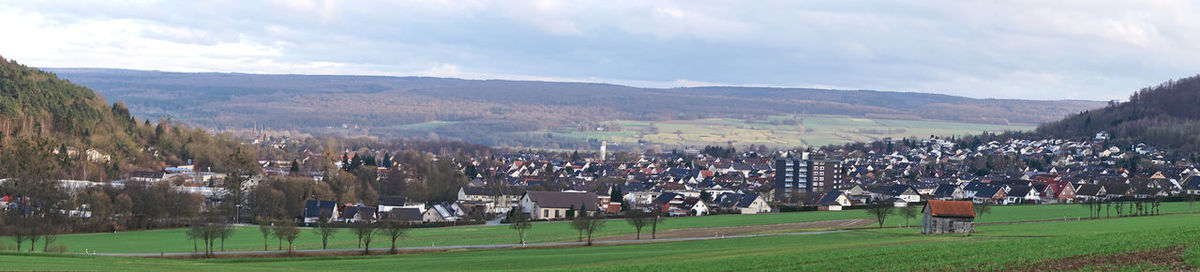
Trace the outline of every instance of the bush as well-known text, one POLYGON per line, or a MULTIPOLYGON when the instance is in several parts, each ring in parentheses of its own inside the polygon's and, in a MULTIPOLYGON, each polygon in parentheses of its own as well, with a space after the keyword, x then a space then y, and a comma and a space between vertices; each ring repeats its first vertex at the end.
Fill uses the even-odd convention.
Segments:
POLYGON ((65 253, 67 252, 67 248, 64 244, 58 243, 50 245, 47 249, 47 253, 65 253))

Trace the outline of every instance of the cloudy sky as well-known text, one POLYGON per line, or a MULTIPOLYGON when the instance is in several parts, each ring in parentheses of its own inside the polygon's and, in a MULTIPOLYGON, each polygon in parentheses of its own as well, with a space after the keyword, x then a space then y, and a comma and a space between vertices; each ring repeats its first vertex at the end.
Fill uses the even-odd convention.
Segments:
POLYGON ((930 92, 978 97, 1049 99, 1122 99, 1138 88, 1200 72, 1200 11, 1189 1, 906 1, 902 4, 879 1, 528 1, 319 1, 290 0, 270 1, 56 1, 0 0, 0 55, 36 67, 100 67, 161 70, 266 73, 412 75, 482 79, 487 78, 605 82, 648 87, 722 85, 812 87, 930 92))

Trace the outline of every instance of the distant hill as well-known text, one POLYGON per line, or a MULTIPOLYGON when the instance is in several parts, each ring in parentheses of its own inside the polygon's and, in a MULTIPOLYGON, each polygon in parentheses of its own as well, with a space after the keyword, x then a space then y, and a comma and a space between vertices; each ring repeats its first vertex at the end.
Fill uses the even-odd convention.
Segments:
POLYGON ((1062 120, 1042 125, 1035 131, 1040 134, 1063 137, 1089 137, 1101 131, 1107 131, 1113 140, 1126 144, 1144 143, 1173 148, 1194 154, 1200 151, 1200 105, 1200 75, 1176 80, 1171 80, 1154 87, 1145 88, 1132 94, 1128 102, 1112 103, 1103 108, 1083 112, 1067 117, 1062 120))
MULTIPOLYGON (((180 164, 191 160, 199 164, 223 169, 238 143, 231 138, 214 136, 204 131, 168 123, 156 124, 137 121, 123 103, 109 104, 102 97, 86 87, 78 86, 51 73, 28 67, 0 57, 0 146, 15 144, 18 138, 38 138, 48 140, 56 152, 60 172, 55 174, 60 178, 102 180, 122 178, 123 173, 138 169, 160 169, 168 164, 180 164)), ((247 148, 244 154, 253 154, 253 148, 247 148)))
POLYGON ((59 75, 126 103, 144 118, 169 118, 213 128, 247 128, 256 126, 318 134, 383 136, 388 137, 439 137, 460 139, 482 144, 527 146, 541 143, 544 139, 522 139, 528 132, 591 131, 599 127, 613 127, 616 120, 660 121, 711 118, 731 118, 741 120, 766 120, 777 116, 834 115, 854 117, 995 124, 1016 124, 1031 125, 1058 119, 1069 114, 1103 106, 1102 101, 1046 101, 966 98, 946 95, 880 91, 789 88, 719 87, 676 88, 640 88, 607 84, 493 80, 474 80, 416 77, 233 74, 227 73, 188 73, 103 69, 50 69, 59 75))

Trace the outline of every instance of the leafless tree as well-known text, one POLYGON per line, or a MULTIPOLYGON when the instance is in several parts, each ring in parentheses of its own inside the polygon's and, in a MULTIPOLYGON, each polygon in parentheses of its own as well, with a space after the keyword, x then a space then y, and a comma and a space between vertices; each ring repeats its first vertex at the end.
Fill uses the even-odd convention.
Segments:
POLYGON ((387 238, 390 239, 391 245, 389 252, 391 254, 396 254, 396 241, 405 234, 410 226, 409 223, 397 220, 383 220, 376 223, 382 234, 386 235, 387 238))
POLYGON ((530 216, 524 213, 522 206, 518 205, 519 206, 514 207, 511 213, 509 220, 511 222, 510 227, 518 231, 519 240, 522 245, 526 244, 525 235, 528 230, 532 228, 532 224, 530 221, 530 216))
POLYGON ((649 214, 649 221, 652 228, 652 239, 656 239, 657 226, 665 221, 667 216, 661 209, 657 207, 653 207, 653 209, 649 214))
POLYGON ((322 241, 322 249, 327 249, 328 239, 335 235, 338 230, 333 223, 329 222, 328 218, 329 216, 329 212, 322 212, 317 223, 316 224, 316 228, 313 229, 313 232, 321 237, 322 241))
POLYGON ((872 199, 867 202, 866 212, 871 215, 875 217, 880 228, 882 227, 887 217, 893 213, 894 208, 893 204, 888 201, 872 199))
POLYGON ((357 235, 360 244, 364 250, 364 255, 369 255, 370 246, 369 246, 377 229, 375 224, 370 223, 366 222, 357 222, 350 224, 351 231, 357 235))
POLYGON ((643 228, 644 227, 649 224, 650 219, 647 213, 644 212, 639 209, 633 209, 625 212, 625 218, 627 222, 635 228, 636 232, 636 239, 640 241, 640 234, 643 228))
POLYGON ((285 240, 289 243, 288 252, 290 253, 294 252, 294 240, 298 238, 301 233, 298 227, 294 223, 288 222, 280 222, 275 229, 275 233, 277 237, 281 240, 285 240))

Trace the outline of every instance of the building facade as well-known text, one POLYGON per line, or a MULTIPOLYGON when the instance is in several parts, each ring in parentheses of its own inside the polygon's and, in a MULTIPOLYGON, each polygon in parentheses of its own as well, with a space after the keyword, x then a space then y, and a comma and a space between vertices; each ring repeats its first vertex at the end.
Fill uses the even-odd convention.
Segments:
POLYGON ((824 193, 833 189, 835 185, 841 182, 844 176, 844 172, 841 161, 826 159, 823 154, 813 154, 805 153, 799 158, 776 158, 774 179, 775 191, 775 200, 779 202, 794 202, 811 193, 824 193))

